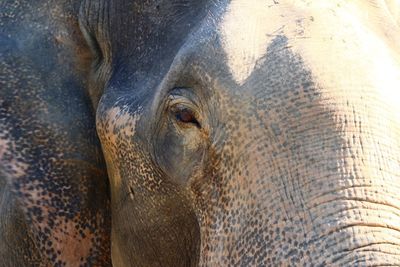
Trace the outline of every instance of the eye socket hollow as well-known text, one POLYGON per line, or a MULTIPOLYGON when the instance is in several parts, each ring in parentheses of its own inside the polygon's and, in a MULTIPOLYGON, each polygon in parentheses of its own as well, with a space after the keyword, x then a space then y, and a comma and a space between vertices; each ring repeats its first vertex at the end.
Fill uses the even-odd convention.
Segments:
POLYGON ((173 109, 173 112, 176 120, 181 123, 188 124, 192 124, 198 128, 199 128, 200 130, 201 126, 199 122, 196 117, 196 115, 194 111, 187 107, 178 106, 173 109))

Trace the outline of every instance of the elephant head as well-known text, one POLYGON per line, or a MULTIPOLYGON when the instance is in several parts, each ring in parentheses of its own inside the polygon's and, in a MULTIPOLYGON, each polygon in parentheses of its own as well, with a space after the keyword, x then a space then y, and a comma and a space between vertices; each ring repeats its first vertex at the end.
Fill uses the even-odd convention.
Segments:
MULTIPOLYGON (((110 184, 112 221, 111 239, 112 261, 114 266, 178 266, 373 265, 400 265, 400 144, 400 32, 397 1, 388 1, 226 0, 143 0, 84 0, 80 6, 79 17, 80 28, 92 54, 92 61, 86 86, 96 111, 96 126, 106 164, 110 184)), ((84 226, 90 234, 95 235, 95 212, 89 213, 92 223, 84 226)), ((94 134, 81 125, 71 124, 82 132, 94 134)), ((94 161, 95 152, 84 158, 101 166, 101 162, 94 161)), ((104 232, 94 244, 101 244, 108 236, 104 232)), ((107 208, 100 208, 100 220, 107 214, 107 208)), ((98 245, 95 255, 108 250, 98 245)), ((98 229, 107 229, 106 223, 98 223, 98 229)), ((48 241, 51 234, 47 232, 42 240, 48 241)), ((105 194, 102 190, 89 196, 105 194)), ((28 214, 37 219, 33 209, 28 214)), ((42 247, 53 247, 46 241, 42 247)), ((79 224, 85 217, 77 216, 79 224)), ((29 198, 19 195, 22 202, 29 198)), ((65 190, 75 193, 67 186, 65 190)))
MULTIPOLYGON (((107 165, 111 190, 112 228, 112 259, 117 266, 183 265, 217 266, 355 264, 400 264, 400 258, 400 152, 400 110, 398 106, 400 82, 400 29, 382 2, 304 1, 235 1, 163 1, 110 3, 110 13, 98 18, 100 29, 86 20, 83 24, 101 62, 97 65, 98 77, 107 77, 97 111, 97 128, 107 165)), ((101 13, 88 8, 87 13, 101 13)))

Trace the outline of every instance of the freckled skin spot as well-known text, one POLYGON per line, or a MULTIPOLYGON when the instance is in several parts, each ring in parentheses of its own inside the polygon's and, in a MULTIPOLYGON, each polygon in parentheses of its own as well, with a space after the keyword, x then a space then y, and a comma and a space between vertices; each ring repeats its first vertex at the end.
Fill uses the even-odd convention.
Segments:
POLYGON ((77 19, 79 4, 42 1, 35 2, 6 0, 2 5, 2 19, 1 23, 4 33, 0 38, 2 46, 1 56, 0 91, 0 218, 0 257, 2 266, 110 266, 110 249, 109 240, 110 222, 108 206, 109 202, 105 167, 95 130, 95 120, 89 99, 84 89, 86 84, 82 79, 89 71, 76 59, 88 52, 80 33, 77 19))

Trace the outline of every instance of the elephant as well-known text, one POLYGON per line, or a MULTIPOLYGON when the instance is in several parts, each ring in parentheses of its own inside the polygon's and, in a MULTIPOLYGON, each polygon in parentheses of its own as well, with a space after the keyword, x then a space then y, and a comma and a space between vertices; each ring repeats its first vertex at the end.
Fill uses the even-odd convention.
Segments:
MULTIPOLYGON (((33 8, 14 7, 16 2, 9 0, 8 33, 1 36, 6 57, 5 93, 1 97, 1 149, 3 202, 7 207, 9 222, 22 221, 18 230, 8 223, 0 232, 21 231, 29 240, 12 235, 9 242, 22 250, 28 261, 46 259, 40 264, 77 265, 108 265, 119 266, 393 266, 400 265, 400 94, 400 5, 398 1, 284 0, 87 0, 76 3, 47 1, 36 6, 38 12, 22 12, 33 8)), ((4 244, 0 251, 5 255, 13 254, 4 244)))

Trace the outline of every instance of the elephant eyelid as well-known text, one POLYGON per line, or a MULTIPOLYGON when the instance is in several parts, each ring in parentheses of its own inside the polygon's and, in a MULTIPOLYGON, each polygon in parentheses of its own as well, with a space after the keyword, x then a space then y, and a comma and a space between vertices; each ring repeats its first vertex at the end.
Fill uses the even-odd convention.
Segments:
POLYGON ((185 127, 189 127, 190 125, 195 126, 199 129, 202 129, 200 121, 199 123, 199 118, 198 107, 191 99, 186 97, 179 94, 171 94, 168 98, 168 103, 167 105, 170 113, 173 117, 176 122, 181 126, 185 127))
POLYGON ((192 124, 198 128, 201 129, 201 126, 199 122, 196 117, 197 117, 194 111, 187 107, 179 105, 178 104, 176 108, 175 106, 172 110, 172 111, 174 114, 176 120, 181 123, 188 124, 192 124))

